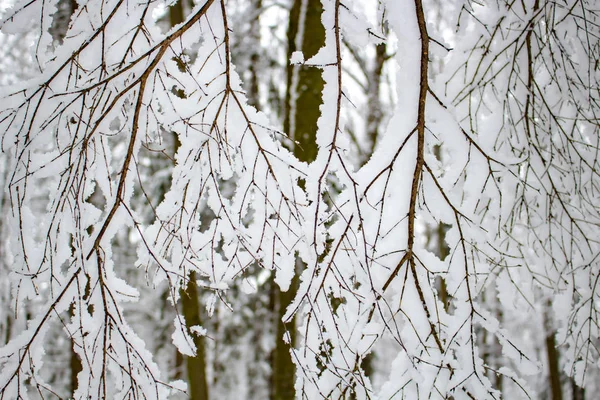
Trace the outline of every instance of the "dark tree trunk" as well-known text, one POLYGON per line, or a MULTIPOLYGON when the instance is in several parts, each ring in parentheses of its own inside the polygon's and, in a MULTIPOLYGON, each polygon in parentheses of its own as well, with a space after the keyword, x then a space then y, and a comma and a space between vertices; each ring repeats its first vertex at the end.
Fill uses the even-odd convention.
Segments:
MULTIPOLYGON (((188 384, 189 388, 188 392, 191 400, 208 400, 209 396, 206 369, 205 356, 206 358, 203 336, 202 338, 190 332, 197 350, 195 357, 187 357, 186 363, 187 369, 188 384)), ((199 295, 195 272, 190 272, 189 279, 186 290, 181 295, 182 310, 188 327, 201 325, 200 306, 198 301, 199 295)))
MULTIPOLYGON (((284 129, 293 141, 293 153, 300 161, 313 162, 317 155, 316 134, 324 83, 320 68, 301 65, 290 65, 287 69, 287 85, 284 129)), ((272 361, 272 400, 289 400, 295 398, 294 384, 295 380, 295 366, 291 358, 290 349, 294 346, 296 334, 295 319, 284 325, 282 320, 287 308, 297 293, 298 281, 297 275, 293 280, 288 291, 284 292, 275 287, 276 343, 272 361)), ((302 0, 295 0, 290 13, 288 32, 288 59, 294 51, 302 51, 305 59, 312 58, 324 44, 325 32, 321 22, 322 6, 320 0, 305 0, 306 10, 302 10, 302 0), (304 26, 300 26, 301 16, 304 11, 304 26), (301 49, 297 48, 297 43, 301 43, 301 49)), ((304 268, 298 260, 296 270, 304 268)))

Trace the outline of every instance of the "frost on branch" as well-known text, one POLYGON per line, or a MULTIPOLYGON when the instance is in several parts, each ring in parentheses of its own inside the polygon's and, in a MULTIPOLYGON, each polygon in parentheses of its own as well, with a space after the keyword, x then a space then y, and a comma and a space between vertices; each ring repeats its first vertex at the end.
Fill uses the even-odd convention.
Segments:
MULTIPOLYGON (((55 389, 44 382, 49 338, 59 328, 82 363, 75 398, 164 398, 183 389, 180 383, 167 383, 125 305, 149 291, 143 286, 166 288, 163 304, 177 305, 181 293, 192 281, 212 296, 207 307, 225 303, 237 279, 260 268, 273 272, 275 284, 286 291, 300 264, 300 287, 284 319, 300 322, 292 354, 296 367, 296 392, 301 398, 495 399, 504 394, 533 395, 527 376, 540 370, 533 347, 511 325, 510 318, 522 314, 542 323, 563 350, 562 367, 581 386, 592 387, 598 364, 598 171, 598 15, 587 1, 458 2, 444 18, 456 45, 433 77, 439 35, 422 0, 382 0, 376 27, 369 24, 360 0, 323 0, 326 45, 308 61, 296 54, 291 61, 321 68, 325 84, 317 135, 318 155, 309 166, 299 162, 282 146, 282 133, 268 126, 268 118, 249 107, 231 59, 230 24, 226 0, 201 0, 184 21, 165 32, 157 19, 172 3, 99 0, 77 3, 62 42, 49 35, 60 1, 18 1, 0 24, 5 34, 35 36, 31 60, 36 69, 31 80, 1 90, 0 123, 3 150, 10 160, 6 173, 9 236, 11 299, 16 316, 34 312, 0 352, 0 397, 52 397, 55 389), (351 78, 358 49, 382 42, 389 27, 397 102, 387 130, 369 161, 358 170, 352 147, 354 107, 351 78), (450 252, 444 259, 431 252, 421 233, 431 226, 449 227, 439 238, 450 252), (124 238, 125 245, 137 248, 136 265, 147 276, 145 282, 130 277, 117 243, 124 238), (378 376, 367 374, 365 363, 374 352, 392 357, 378 376), (162 172, 149 153, 171 156, 174 165, 162 172), (485 352, 490 343, 497 347, 498 363, 485 352)), ((168 335, 182 354, 191 356, 198 350, 193 335, 211 336, 211 331, 175 314, 168 335)), ((538 332, 531 321, 523 330, 538 332)))
POLYGON ((489 164, 496 181, 504 194, 501 202, 493 197, 483 197, 473 207, 480 220, 491 210, 496 209, 499 216, 486 228, 495 234, 496 252, 490 254, 496 264, 492 272, 498 279, 498 288, 505 313, 544 314, 547 335, 553 336, 557 329, 556 341, 562 350, 561 367, 578 385, 594 390, 600 356, 598 349, 598 284, 600 275, 598 229, 600 221, 600 209, 596 194, 600 183, 598 152, 598 63, 600 48, 598 40, 600 16, 595 3, 587 1, 544 2, 528 1, 519 3, 500 2, 485 8, 465 9, 461 16, 461 29, 469 39, 462 42, 448 69, 448 94, 465 131, 475 135, 481 144, 507 162, 489 164))
MULTIPOLYGON (((351 393, 360 398, 469 398, 486 399, 500 396, 489 380, 490 372, 480 353, 476 332, 486 331, 499 341, 519 368, 536 369, 536 363, 514 343, 495 318, 479 301, 491 268, 487 254, 495 249, 487 244, 487 226, 496 219, 500 209, 493 209, 483 220, 474 213, 479 197, 500 197, 503 190, 495 180, 494 169, 498 161, 459 125, 429 84, 429 38, 423 6, 420 1, 385 2, 389 29, 398 37, 397 66, 398 104, 385 135, 368 163, 356 172, 346 154, 347 140, 343 109, 353 107, 347 92, 343 40, 360 42, 361 37, 343 25, 366 18, 357 15, 353 2, 324 1, 323 21, 327 34, 325 47, 309 63, 323 66, 325 85, 318 140, 319 152, 316 161, 309 166, 311 179, 307 184, 307 196, 314 209, 306 216, 310 224, 308 254, 301 254, 306 264, 297 298, 287 317, 302 315, 302 344, 294 353, 298 368, 296 388, 307 398, 343 398, 351 393), (419 226, 439 223, 452 226, 445 239, 452 251, 444 261, 429 252, 419 237, 419 226), (361 365, 373 349, 396 355, 384 382, 375 388, 361 365), (432 149, 443 144, 454 156, 450 165, 442 165, 432 149), (451 299, 448 308, 439 300, 436 285, 438 277, 444 280, 451 299), (334 180, 341 193, 327 184, 334 180)), ((494 373, 505 375, 527 391, 515 373, 508 368, 494 373)), ((365 36, 376 43, 380 37, 370 28, 365 30, 365 36)))
MULTIPOLYGON (((125 320, 123 302, 137 300, 137 290, 120 277, 123 271, 113 263, 112 246, 116 232, 125 228, 135 231, 140 248, 138 264, 155 275, 155 281, 168 280, 171 301, 175 303, 191 271, 218 294, 254 263, 290 275, 284 268, 293 268, 294 247, 299 240, 301 216, 298 209, 306 202, 296 184, 306 172, 275 140, 276 131, 267 128, 266 119, 248 106, 230 61, 226 8, 224 2, 209 0, 198 5, 186 21, 163 34, 152 15, 162 2, 92 1, 75 11, 63 43, 53 52, 47 33, 39 36, 34 52, 41 71, 36 78, 3 94, 0 122, 3 132, 3 148, 13 159, 9 182, 11 207, 12 250, 17 263, 11 275, 15 310, 19 314, 32 301, 44 303, 26 330, 0 350, 0 396, 23 396, 32 386, 42 398, 54 392, 40 377, 46 332, 52 323, 61 323, 82 363, 75 398, 147 397, 164 399, 174 387, 163 381, 150 353, 125 320), (144 227, 132 198, 136 186, 141 192, 152 177, 140 175, 140 147, 152 148, 159 137, 175 132, 178 144, 171 188, 157 208, 153 226, 144 227), (207 228, 200 223, 204 205, 215 215, 207 228)), ((16 5, 2 25, 6 28, 42 20, 42 30, 51 23, 53 11, 35 1, 16 5)), ((177 335, 179 348, 185 349, 186 334, 177 335)))

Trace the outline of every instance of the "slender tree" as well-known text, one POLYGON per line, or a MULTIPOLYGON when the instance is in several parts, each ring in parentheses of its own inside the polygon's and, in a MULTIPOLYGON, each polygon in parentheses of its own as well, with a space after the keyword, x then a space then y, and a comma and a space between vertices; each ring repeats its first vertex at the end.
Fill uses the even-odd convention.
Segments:
MULTIPOLYGON (((299 52, 309 63, 298 63, 290 64, 287 69, 287 84, 284 129, 292 141, 293 154, 301 161, 309 163, 315 160, 318 150, 316 139, 317 123, 320 116, 319 106, 323 103, 321 98, 324 84, 320 65, 310 65, 310 60, 324 44, 325 34, 321 21, 322 7, 319 0, 295 0, 290 11, 288 31, 288 59, 292 59, 294 53, 299 52)), ((290 351, 296 344, 296 324, 294 319, 283 323, 283 318, 297 293, 298 280, 294 278, 286 291, 275 287, 276 328, 276 344, 273 356, 273 400, 282 400, 294 397, 295 367, 290 351)), ((299 259, 296 263, 296 274, 303 269, 303 262, 299 259)))
MULTIPOLYGON (((265 316, 272 353, 272 398, 339 399, 485 399, 535 397, 537 392, 575 398, 596 393, 598 370, 599 203, 598 112, 600 14, 589 0, 542 1, 448 2, 443 14, 426 0, 381 0, 381 8, 361 0, 296 1, 287 17, 287 75, 279 82, 239 56, 240 72, 233 63, 232 51, 246 52, 235 35, 244 15, 232 17, 239 3, 223 0, 203 0, 186 11, 187 4, 162 1, 91 0, 78 4, 60 41, 52 38, 59 0, 18 0, 4 13, 0 27, 6 35, 29 37, 33 79, 7 78, 0 94, 0 129, 6 165, 6 219, 0 227, 8 257, 11 314, 2 327, 9 336, 0 350, 0 398, 62 397, 68 378, 54 366, 70 362, 56 350, 70 343, 81 364, 73 399, 207 397, 210 373, 214 398, 225 392, 226 357, 241 361, 252 336, 232 328, 257 317, 268 296, 272 276, 276 330, 265 316), (389 71, 397 99, 385 130, 376 109, 383 71, 389 71), (165 361, 158 342, 168 337, 188 364, 186 373, 172 373, 168 367, 184 359, 165 361), (284 94, 283 132, 270 124, 277 119, 274 102, 260 103, 267 91, 284 94), (360 79, 361 57, 374 67, 369 85, 360 79), (376 143, 372 156, 357 158, 356 143, 376 143), (426 242, 426 227, 436 227, 436 245, 426 242), (376 372, 366 368, 373 352, 378 352, 376 372)), ((277 12, 279 6, 262 0, 262 13, 277 12)), ((266 18, 246 25, 261 30, 269 23, 266 18)))

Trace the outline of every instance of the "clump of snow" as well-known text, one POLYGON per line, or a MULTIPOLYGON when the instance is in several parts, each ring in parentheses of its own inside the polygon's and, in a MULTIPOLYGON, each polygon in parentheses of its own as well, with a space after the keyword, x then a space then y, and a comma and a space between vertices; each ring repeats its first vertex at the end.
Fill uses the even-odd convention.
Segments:
POLYGON ((193 325, 195 326, 190 327, 190 331, 197 336, 206 336, 207 331, 208 330, 198 325, 193 325))
POLYGON ((304 56, 302 51, 294 51, 291 56, 290 61, 291 64, 301 64, 305 62, 304 56))

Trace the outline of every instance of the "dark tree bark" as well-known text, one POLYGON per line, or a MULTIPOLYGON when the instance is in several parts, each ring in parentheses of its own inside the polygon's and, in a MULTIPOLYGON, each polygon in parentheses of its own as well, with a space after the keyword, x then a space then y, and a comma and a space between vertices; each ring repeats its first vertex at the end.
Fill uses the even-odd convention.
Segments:
MULTIPOLYGON (((195 334, 190 332, 196 349, 196 355, 193 357, 185 357, 188 382, 188 392, 190 400, 209 400, 209 392, 206 365, 206 352, 204 342, 204 338, 195 334)), ((201 326, 202 322, 196 273, 193 270, 189 275, 189 279, 186 289, 181 291, 181 308, 188 329, 193 326, 201 326)), ((185 18, 184 0, 178 0, 169 10, 169 21, 172 26, 182 23, 185 18)), ((175 154, 177 150, 178 144, 177 138, 174 138, 174 146, 173 153, 175 154)), ((182 361, 176 357, 176 365, 182 361)))
POLYGON ((546 338, 545 340, 547 360, 548 360, 548 383, 551 394, 551 400, 563 400, 563 397, 561 381, 561 375, 559 363, 559 352, 557 348, 555 337, 555 332, 549 312, 551 311, 551 306, 549 302, 544 313, 544 326, 546 338))
MULTIPOLYGON (((209 400, 209 394, 205 359, 206 355, 203 337, 191 333, 195 345, 197 350, 195 357, 187 357, 186 361, 187 369, 188 384, 189 388, 188 392, 190 400, 209 400)), ((189 279, 186 290, 181 295, 182 311, 186 321, 186 325, 189 327, 201 324, 200 308, 198 300, 199 295, 195 272, 190 272, 189 279)))
MULTIPOLYGON (((293 152, 300 161, 313 162, 317 155, 316 134, 324 83, 321 69, 313 66, 301 65, 289 65, 287 69, 287 89, 285 103, 284 131, 288 133, 293 141, 293 152)), ((295 319, 284 325, 282 320, 287 308, 297 293, 298 281, 297 275, 293 280, 288 291, 284 292, 275 287, 276 342, 272 363, 272 400, 287 400, 295 398, 294 382, 295 378, 295 366, 291 358, 290 349, 295 343, 295 319), (283 340, 284 336, 288 339, 287 343, 283 340)), ((288 32, 288 59, 294 51, 302 51, 306 60, 314 56, 324 44, 325 32, 321 22, 322 6, 320 0, 306 0, 306 10, 302 10, 302 0, 295 0, 290 13, 288 32), (304 26, 300 26, 301 14, 305 13, 304 26), (301 42, 301 49, 297 46, 301 42)), ((303 267, 299 260, 296 265, 297 271, 303 267)))

